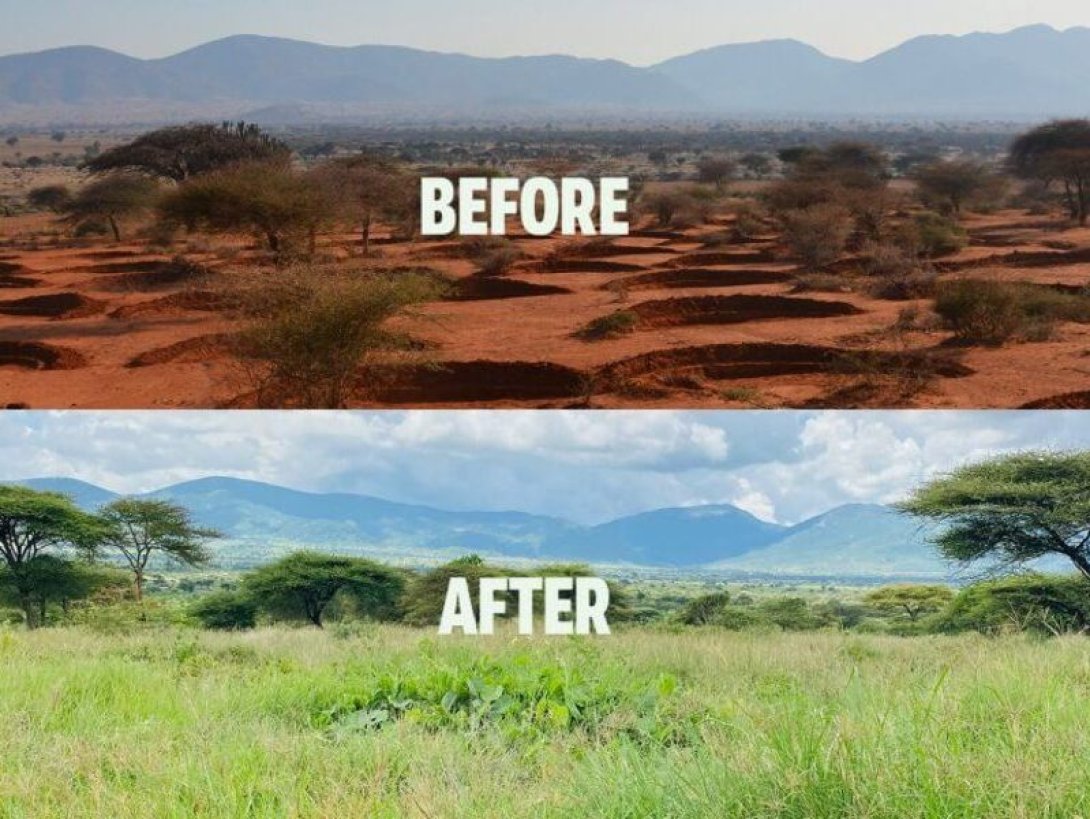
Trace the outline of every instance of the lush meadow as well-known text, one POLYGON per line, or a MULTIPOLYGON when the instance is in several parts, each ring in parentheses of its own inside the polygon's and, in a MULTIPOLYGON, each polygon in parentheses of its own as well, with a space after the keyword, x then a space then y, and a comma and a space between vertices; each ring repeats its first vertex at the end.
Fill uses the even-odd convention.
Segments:
POLYGON ((437 638, 428 631, 390 625, 348 625, 325 629, 264 628, 240 634, 152 626, 130 633, 104 633, 79 627, 0 631, 0 740, 5 756, 0 779, 0 814, 4 819, 52 817, 494 816, 959 817, 1070 817, 1090 815, 1090 647, 1082 637, 886 636, 825 632, 771 633, 635 627, 598 639, 437 638))

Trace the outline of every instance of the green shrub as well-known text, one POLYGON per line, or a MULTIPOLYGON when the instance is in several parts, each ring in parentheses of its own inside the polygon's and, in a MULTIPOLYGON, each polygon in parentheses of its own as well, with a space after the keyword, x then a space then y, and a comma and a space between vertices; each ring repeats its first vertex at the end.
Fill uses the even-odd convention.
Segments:
POLYGON ((899 243, 910 252, 923 257, 932 258, 953 254, 964 248, 968 242, 968 233, 952 219, 935 212, 927 211, 916 215, 910 222, 901 226, 898 236, 899 243))
POLYGON ((1083 578, 1033 574, 977 583, 964 588, 934 623, 934 629, 944 632, 976 631, 990 634, 1013 631, 1052 635, 1071 632, 1085 632, 1090 626, 1090 582, 1083 578))
POLYGON ((243 630, 252 628, 256 625, 257 605, 253 599, 239 591, 220 591, 203 596, 189 607, 189 613, 200 622, 204 628, 216 630, 243 630))
POLYGON ((594 341, 618 337, 632 331, 640 321, 636 313, 626 310, 621 310, 596 319, 587 324, 578 334, 581 339, 594 341))

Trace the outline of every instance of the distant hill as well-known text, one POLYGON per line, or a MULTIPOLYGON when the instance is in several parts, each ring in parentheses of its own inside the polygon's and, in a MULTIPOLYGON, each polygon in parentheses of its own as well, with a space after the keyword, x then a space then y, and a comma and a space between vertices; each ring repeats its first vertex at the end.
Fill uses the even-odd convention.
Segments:
POLYGON ((788 40, 725 45, 670 59, 644 69, 613 60, 582 59, 561 55, 485 58, 391 46, 334 47, 284 39, 242 35, 220 40, 162 59, 142 60, 84 45, 0 58, 0 122, 44 117, 147 116, 147 111, 174 111, 175 117, 255 114, 267 122, 424 115, 452 119, 480 116, 515 117, 536 114, 634 112, 715 116, 770 115, 992 118, 1033 118, 1090 113, 1090 27, 1059 31, 1047 26, 1029 26, 1006 33, 918 37, 861 63, 833 58, 804 43, 788 40))
POLYGON ((701 565, 759 550, 774 542, 785 532, 787 528, 762 521, 744 511, 729 505, 717 505, 688 508, 657 510, 623 518, 570 535, 567 543, 556 542, 549 545, 554 551, 571 550, 583 560, 599 563, 626 563, 681 567, 701 565))
POLYGON ((744 113, 793 112, 812 115, 863 114, 875 116, 1036 117, 1064 114, 1090 115, 1090 92, 1084 80, 1090 70, 1090 27, 1059 31, 1047 26, 1030 26, 1002 34, 977 33, 964 36, 927 36, 916 38, 865 61, 853 62, 829 57, 796 40, 722 46, 666 61, 652 69, 684 85, 714 109, 744 113))
MULTIPOLYGON (((595 526, 582 526, 557 518, 517 512, 452 511, 345 493, 309 493, 263 483, 222 477, 212 477, 165 487, 146 496, 167 498, 187 506, 200 524, 221 529, 226 539, 216 547, 217 564, 231 569, 263 563, 293 549, 314 548, 416 563, 476 552, 502 558, 560 560, 767 575, 864 577, 885 576, 946 576, 949 570, 927 544, 930 528, 880 505, 846 505, 791 527, 768 523, 730 505, 653 510, 595 526)), ((93 509, 117 496, 106 489, 71 479, 48 478, 21 482, 35 488, 66 492, 84 508, 93 509)))
POLYGON ((838 574, 859 575, 910 574, 944 576, 949 572, 947 565, 926 542, 935 529, 920 521, 903 515, 887 507, 875 505, 844 505, 793 527, 766 548, 713 563, 713 568, 769 574, 818 575, 838 574))

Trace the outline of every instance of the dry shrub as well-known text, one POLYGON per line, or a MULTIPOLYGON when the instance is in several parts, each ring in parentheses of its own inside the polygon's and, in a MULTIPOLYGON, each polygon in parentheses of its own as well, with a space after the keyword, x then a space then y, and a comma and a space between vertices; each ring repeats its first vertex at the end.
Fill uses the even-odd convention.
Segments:
POLYGON ((862 255, 862 269, 871 279, 870 293, 877 298, 892 300, 906 300, 930 297, 934 295, 937 273, 931 265, 906 249, 897 245, 886 243, 874 243, 865 248, 862 255))
POLYGON ((818 271, 838 260, 844 251, 853 229, 853 221, 850 213, 843 207, 831 204, 822 204, 786 213, 782 216, 783 230, 783 239, 792 254, 806 270, 818 271))
POLYGON ((1045 286, 1022 282, 1014 283, 969 279, 941 283, 936 296, 935 311, 960 341, 970 344, 997 345, 1009 340, 1042 341, 1052 337, 1057 323, 1065 321, 1090 324, 1090 295, 1064 292, 1045 286))
POLYGON ((358 368, 372 354, 408 348, 411 340, 382 326, 386 321, 412 305, 442 297, 444 285, 433 276, 416 271, 366 274, 340 272, 305 266, 297 266, 271 272, 237 276, 229 295, 230 305, 246 319, 246 325, 236 338, 234 348, 261 406, 291 406, 334 409, 344 406, 358 368))
POLYGON ((640 321, 638 315, 631 311, 621 310, 593 320, 587 326, 577 333, 578 337, 588 341, 595 341, 618 337, 632 331, 640 321))

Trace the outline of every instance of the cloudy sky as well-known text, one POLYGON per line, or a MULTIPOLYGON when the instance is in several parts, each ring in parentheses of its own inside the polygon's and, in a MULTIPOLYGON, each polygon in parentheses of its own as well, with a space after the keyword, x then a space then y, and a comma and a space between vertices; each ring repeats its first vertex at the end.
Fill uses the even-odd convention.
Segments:
POLYGON ((0 481, 42 477, 76 477, 119 492, 148 491, 174 482, 212 475, 243 477, 311 491, 347 491, 454 509, 521 510, 594 523, 649 509, 712 503, 733 503, 769 520, 792 523, 846 502, 892 502, 923 477, 992 453, 1032 448, 1068 449, 1090 447, 1090 413, 972 412, 503 412, 307 413, 161 412, 0 413, 0 481))
POLYGON ((533 0, 199 0, 0 0, 0 54, 79 44, 101 45, 139 57, 159 57, 230 34, 247 33, 289 37, 340 45, 385 43, 486 56, 557 53, 621 59, 641 65, 718 44, 791 37, 808 42, 831 54, 860 60, 920 34, 1002 31, 1028 24, 1045 23, 1061 28, 1090 24, 1086 0, 919 0, 897 3, 851 0, 556 0, 546 3, 533 0))

